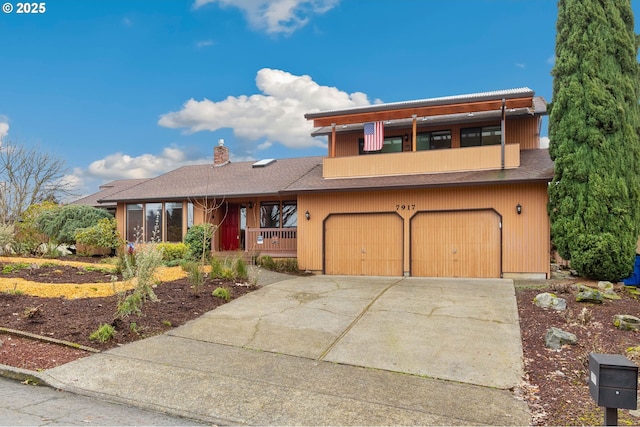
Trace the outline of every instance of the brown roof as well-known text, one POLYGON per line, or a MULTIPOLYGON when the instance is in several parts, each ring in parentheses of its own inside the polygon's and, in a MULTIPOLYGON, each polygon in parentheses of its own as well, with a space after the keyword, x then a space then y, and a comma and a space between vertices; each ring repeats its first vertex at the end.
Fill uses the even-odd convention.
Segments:
POLYGON ((126 189, 143 182, 148 181, 148 177, 147 179, 137 179, 117 180, 104 184, 99 187, 100 191, 86 196, 72 202, 70 204, 86 205, 96 207, 107 207, 111 206, 115 207, 115 202, 111 203, 100 203, 99 200, 103 199, 115 193, 126 189))
POLYGON ((322 157, 312 157, 279 159, 263 167, 253 167, 255 161, 229 163, 223 166, 215 167, 211 164, 207 164, 182 167, 125 190, 104 197, 101 201, 105 202, 128 201, 173 200, 183 200, 187 198, 218 197, 246 197, 260 195, 278 195, 280 191, 296 181, 314 167, 322 164, 322 157))
POLYGON ((496 170, 484 170, 459 172, 369 177, 324 179, 322 175, 322 166, 318 165, 294 183, 283 189, 283 193, 294 193, 340 191, 378 190, 400 188, 415 188, 504 184, 509 184, 531 182, 550 182, 554 173, 554 166, 547 149, 521 150, 521 162, 520 167, 514 169, 496 170))
POLYGON ((322 174, 322 157, 313 157, 280 159, 264 167, 253 167, 254 161, 231 163, 217 168, 210 164, 183 167, 104 197, 100 202, 171 200, 182 200, 186 198, 217 197, 225 197, 229 198, 291 194, 312 192, 379 190, 383 189, 506 184, 533 182, 550 182, 553 176, 553 163, 546 149, 535 149, 521 151, 521 166, 515 169, 475 171, 370 177, 323 179, 322 174))

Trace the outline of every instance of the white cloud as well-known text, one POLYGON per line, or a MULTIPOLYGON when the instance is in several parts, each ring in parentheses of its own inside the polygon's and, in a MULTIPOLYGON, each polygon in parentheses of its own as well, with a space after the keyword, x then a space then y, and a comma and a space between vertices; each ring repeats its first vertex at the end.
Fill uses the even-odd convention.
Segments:
POLYGON ((546 62, 551 65, 555 65, 555 61, 556 59, 555 55, 548 57, 546 62))
POLYGON ((202 48, 206 47, 211 46, 215 43, 214 42, 213 40, 199 40, 201 41, 196 41, 195 46, 198 48, 202 48))
POLYGON ((306 25, 311 16, 325 13, 334 7, 340 0, 195 0, 193 8, 197 9, 209 3, 217 3, 222 7, 236 7, 242 10, 250 26, 257 30, 263 30, 270 34, 282 33, 289 34, 306 25))
POLYGON ((548 148, 550 140, 548 136, 545 136, 540 138, 540 148, 548 148))
POLYGON ((131 27, 133 26, 133 22, 130 18, 126 17, 125 16, 122 20, 123 25, 128 26, 126 27, 131 27))
POLYGON ((334 87, 322 86, 315 82, 307 75, 298 76, 281 70, 264 68, 257 72, 256 85, 263 94, 232 96, 218 102, 205 99, 198 101, 191 99, 185 102, 181 110, 161 115, 158 124, 170 128, 184 128, 191 133, 202 131, 215 131, 222 128, 232 128, 235 136, 246 141, 256 141, 264 139, 271 143, 279 143, 290 148, 326 147, 325 143, 310 136, 314 124, 304 118, 304 114, 327 110, 365 106, 371 104, 366 94, 359 92, 349 94, 334 87))
POLYGON ((161 155, 145 154, 134 157, 118 152, 107 156, 90 164, 86 171, 76 170, 76 174, 81 174, 91 178, 96 178, 106 180, 145 178, 154 177, 184 165, 195 164, 200 164, 211 160, 206 158, 190 158, 182 149, 174 147, 168 147, 163 149, 161 155))
POLYGON ((516 63, 515 66, 522 69, 526 68, 526 65, 523 63, 516 63))
POLYGON ((9 129, 9 121, 8 117, 5 116, 0 114, 0 144, 2 143, 3 139, 4 138, 8 135, 9 129))

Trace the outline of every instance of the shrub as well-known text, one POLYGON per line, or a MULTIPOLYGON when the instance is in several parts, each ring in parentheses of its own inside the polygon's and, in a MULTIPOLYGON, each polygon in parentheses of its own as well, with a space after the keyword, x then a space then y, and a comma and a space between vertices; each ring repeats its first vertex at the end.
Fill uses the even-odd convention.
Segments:
POLYGON ((204 260, 210 251, 211 244, 211 240, 214 230, 214 225, 207 223, 205 224, 200 224, 192 226, 185 235, 184 243, 189 247, 189 254, 192 258, 204 260))
POLYGON ((227 288, 222 287, 218 287, 212 292, 212 296, 223 300, 227 302, 230 300, 231 296, 230 290, 227 288))
POLYGON ((15 234, 15 230, 13 225, 9 224, 1 225, 0 223, 0 255, 10 254, 13 250, 12 248, 15 243, 15 239, 14 238, 15 234))
POLYGON ((115 331, 114 327, 108 324, 102 324, 97 330, 92 333, 89 337, 90 340, 99 342, 104 343, 108 341, 114 337, 115 331))
POLYGON ((184 243, 175 243, 163 242, 158 244, 158 247, 163 250, 163 261, 167 262, 183 260, 189 255, 189 247, 184 243))
POLYGON ((182 264, 182 269, 187 273, 187 277, 190 284, 195 293, 199 292, 205 280, 205 274, 202 269, 199 263, 193 261, 189 261, 182 264))
POLYGON ((156 244, 150 243, 124 257, 124 268, 122 272, 124 280, 137 279, 136 286, 132 293, 119 300, 116 311, 115 318, 124 318, 132 314, 141 315, 141 307, 146 300, 157 301, 157 298, 152 288, 156 281, 154 276, 155 272, 162 262, 162 250, 158 248, 156 244), (131 262, 131 258, 135 259, 135 263, 131 262))
POLYGON ((47 242, 47 237, 41 233, 37 226, 37 220, 45 212, 58 208, 57 204, 53 202, 44 202, 40 204, 35 204, 28 207, 22 216, 22 221, 16 225, 15 243, 13 249, 19 254, 23 255, 34 254, 40 245, 47 242))
POLYGON ((247 266, 243 259, 239 256, 235 261, 234 266, 235 278, 239 280, 247 280, 249 275, 247 266))
POLYGON ((296 258, 288 258, 275 260, 269 256, 262 256, 258 258, 258 264, 262 267, 269 270, 278 272, 295 273, 299 271, 298 263, 296 258))
POLYGON ((222 261, 217 257, 212 257, 210 263, 211 268, 210 275, 213 278, 221 278, 223 273, 224 265, 222 261))
POLYGON ((120 246, 123 242, 117 230, 117 223, 115 218, 104 218, 99 220, 97 224, 87 228, 77 229, 75 237, 76 243, 91 246, 101 247, 114 249, 120 246))
POLYGON ((47 236, 51 240, 57 243, 72 244, 76 244, 76 232, 80 229, 88 228, 97 224, 100 219, 113 217, 106 210, 82 205, 68 205, 44 211, 39 215, 36 221, 36 226, 38 230, 47 236))

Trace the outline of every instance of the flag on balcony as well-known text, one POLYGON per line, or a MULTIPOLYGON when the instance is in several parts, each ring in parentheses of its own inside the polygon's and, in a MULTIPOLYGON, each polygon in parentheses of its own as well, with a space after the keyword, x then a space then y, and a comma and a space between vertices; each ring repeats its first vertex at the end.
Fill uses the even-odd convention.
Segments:
POLYGON ((369 122, 364 124, 364 151, 378 151, 382 149, 384 142, 384 138, 383 121, 378 121, 376 122, 369 122))

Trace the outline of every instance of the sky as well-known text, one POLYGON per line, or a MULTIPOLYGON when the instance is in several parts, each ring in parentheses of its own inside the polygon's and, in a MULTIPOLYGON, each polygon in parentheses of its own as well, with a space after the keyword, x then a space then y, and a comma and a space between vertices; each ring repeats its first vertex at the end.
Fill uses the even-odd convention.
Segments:
MULTIPOLYGON (((305 113, 367 105, 526 87, 551 102, 557 8, 555 0, 51 0, 38 3, 37 13, 18 13, 18 1, 3 2, 0 18, 0 142, 26 145, 51 154, 66 162, 69 182, 74 183, 77 197, 97 191, 99 185, 118 179, 154 177, 184 165, 212 162, 213 147, 223 138, 233 161, 240 161, 328 154, 326 138, 311 138, 312 124, 304 119, 305 113)), ((632 3, 635 16, 640 18, 638 2, 632 3)), ((541 134, 548 135, 546 119, 541 134)))

